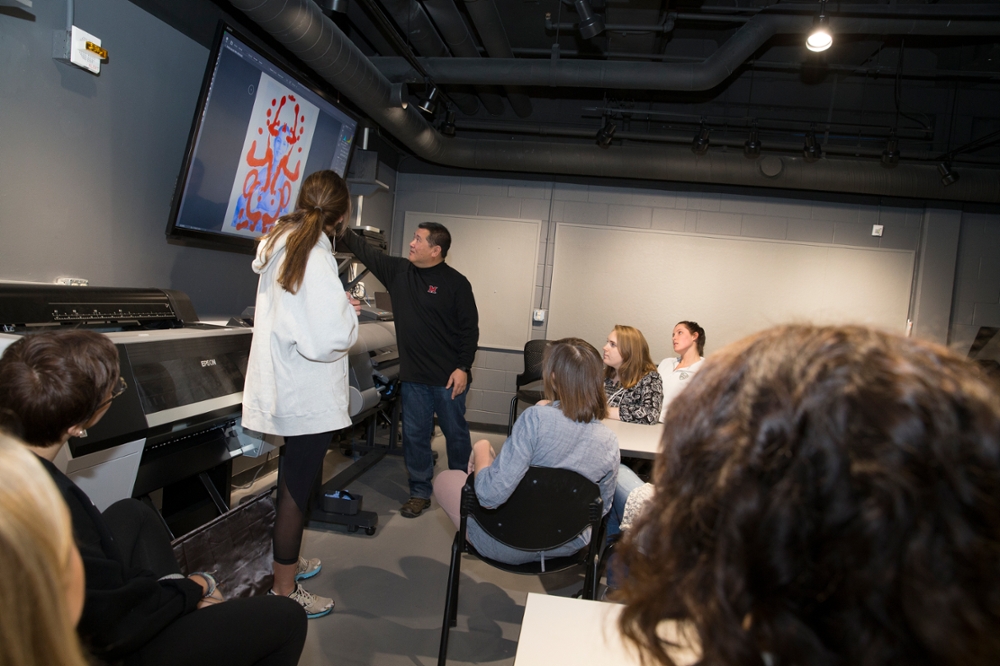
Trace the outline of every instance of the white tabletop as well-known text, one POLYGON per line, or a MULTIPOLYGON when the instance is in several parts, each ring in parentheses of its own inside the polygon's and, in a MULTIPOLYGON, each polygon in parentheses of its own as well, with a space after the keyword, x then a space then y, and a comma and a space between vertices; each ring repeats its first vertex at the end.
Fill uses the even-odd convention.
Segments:
POLYGON ((614 419, 605 419, 601 422, 614 432, 618 439, 620 451, 623 456, 653 459, 658 452, 665 424, 659 423, 651 425, 624 422, 614 419))
MULTIPOLYGON (((637 666, 641 664, 637 648, 624 641, 618 629, 617 621, 623 607, 618 604, 529 593, 521 626, 521 630, 514 662, 514 666, 552 666, 556 664, 572 664, 576 666, 637 666)), ((678 664, 693 664, 698 658, 692 650, 671 650, 671 655, 678 664)), ((676 639, 676 632, 672 623, 664 623, 660 633, 670 633, 671 638, 676 639)))

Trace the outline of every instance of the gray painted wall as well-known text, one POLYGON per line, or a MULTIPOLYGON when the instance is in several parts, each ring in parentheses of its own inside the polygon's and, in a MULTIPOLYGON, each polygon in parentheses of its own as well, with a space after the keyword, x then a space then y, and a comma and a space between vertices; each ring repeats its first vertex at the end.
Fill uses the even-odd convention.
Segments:
MULTIPOLYGON (((915 250, 918 254, 918 276, 921 287, 915 299, 914 334, 944 343, 950 334, 953 344, 964 354, 979 325, 1000 325, 1000 216, 965 214, 914 206, 886 205, 777 196, 772 192, 760 195, 691 190, 683 186, 666 184, 660 189, 429 174, 398 173, 391 250, 398 255, 408 241, 401 234, 406 211, 543 220, 540 254, 546 258, 536 269, 535 303, 548 310, 555 240, 546 240, 556 222, 670 230, 696 234, 792 240, 814 243, 915 250), (871 224, 883 224, 883 237, 871 237, 871 224), (965 319, 947 322, 954 305, 965 319), (927 249, 921 250, 922 230, 929 229, 927 249), (960 250, 955 251, 959 224, 962 233, 960 250)), ((472 423, 505 424, 517 374, 523 370, 521 353, 481 348, 474 366, 474 381, 468 400, 468 418, 472 423)), ((545 339, 545 323, 532 327, 532 338, 545 339)))
POLYGON ((5 123, 0 158, 0 280, 51 282, 61 276, 87 278, 93 286, 174 288, 189 293, 201 317, 236 315, 254 301, 256 282, 248 255, 170 245, 164 235, 174 185, 181 163, 207 59, 208 51, 126 0, 92 0, 76 3, 76 25, 100 38, 110 57, 99 77, 52 59, 52 31, 65 28, 65 2, 34 2, 32 21, 6 12, 0 15, 0 114, 5 123))
POLYGON ((981 326, 1000 327, 1000 214, 967 213, 963 213, 959 243, 949 342, 950 346, 961 353, 966 353, 981 326))

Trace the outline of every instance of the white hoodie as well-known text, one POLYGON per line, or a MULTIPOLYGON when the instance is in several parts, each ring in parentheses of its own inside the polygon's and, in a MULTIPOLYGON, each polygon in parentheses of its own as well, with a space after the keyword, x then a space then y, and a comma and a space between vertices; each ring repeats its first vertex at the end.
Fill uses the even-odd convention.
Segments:
POLYGON ((285 436, 322 433, 347 427, 352 422, 349 415, 348 350, 357 340, 358 320, 340 282, 330 240, 324 233, 310 252, 303 281, 296 294, 289 293, 276 281, 286 256, 287 233, 276 239, 269 260, 264 258, 264 242, 259 245, 252 269, 260 275, 256 301, 253 336, 243 397, 243 426, 254 431, 285 436))

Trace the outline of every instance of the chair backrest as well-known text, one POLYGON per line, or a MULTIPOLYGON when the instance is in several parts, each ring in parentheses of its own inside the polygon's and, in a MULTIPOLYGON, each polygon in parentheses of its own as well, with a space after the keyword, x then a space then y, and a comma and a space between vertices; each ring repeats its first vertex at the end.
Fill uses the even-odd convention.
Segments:
POLYGON ((524 364, 524 371, 516 376, 516 387, 520 387, 542 379, 542 365, 545 349, 549 342, 548 340, 530 340, 525 344, 523 352, 524 364))
POLYGON ((582 532, 589 525, 593 528, 592 539, 597 537, 603 515, 603 503, 598 485, 574 471, 563 469, 531 466, 507 501, 495 509, 487 509, 480 506, 474 487, 474 475, 470 475, 468 481, 462 491, 462 517, 472 516, 483 530, 491 537, 515 549, 533 551, 549 550, 568 543, 582 532))

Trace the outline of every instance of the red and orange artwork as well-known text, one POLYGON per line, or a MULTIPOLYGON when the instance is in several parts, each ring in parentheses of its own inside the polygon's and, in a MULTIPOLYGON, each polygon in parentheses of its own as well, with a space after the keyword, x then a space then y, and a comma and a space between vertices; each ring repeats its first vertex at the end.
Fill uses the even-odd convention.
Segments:
POLYGON ((237 174, 234 181, 225 223, 229 230, 245 235, 256 237, 268 232, 279 217, 291 211, 297 196, 314 131, 318 114, 318 109, 266 75, 262 73, 246 135, 237 174))

